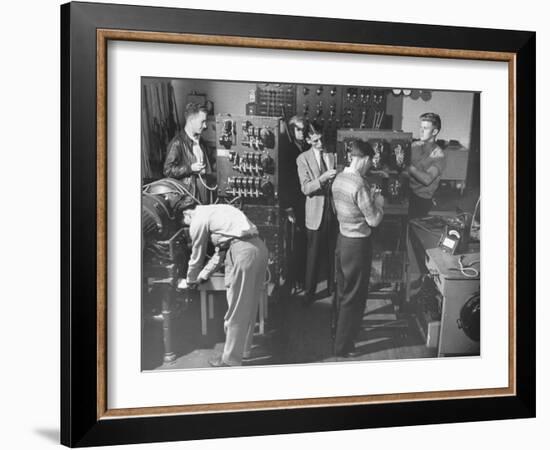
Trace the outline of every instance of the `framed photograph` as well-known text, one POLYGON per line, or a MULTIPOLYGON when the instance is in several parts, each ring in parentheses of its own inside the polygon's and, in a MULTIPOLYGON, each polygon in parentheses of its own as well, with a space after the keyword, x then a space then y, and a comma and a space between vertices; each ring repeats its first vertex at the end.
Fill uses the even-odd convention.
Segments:
POLYGON ((531 32, 70 2, 61 7, 62 216, 61 401, 61 442, 74 447, 535 417, 535 183, 535 33, 531 32))

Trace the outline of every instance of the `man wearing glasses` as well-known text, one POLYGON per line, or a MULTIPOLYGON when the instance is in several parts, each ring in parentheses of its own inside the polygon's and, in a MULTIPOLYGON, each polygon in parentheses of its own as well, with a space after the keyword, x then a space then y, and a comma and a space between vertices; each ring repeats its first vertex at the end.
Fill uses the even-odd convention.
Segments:
POLYGON ((307 121, 301 116, 295 115, 289 120, 288 124, 290 131, 290 135, 291 139, 297 150, 298 154, 302 153, 310 148, 310 145, 307 143, 305 138, 307 125, 307 121))
POLYGON ((302 193, 306 196, 305 205, 305 224, 307 236, 306 267, 304 290, 304 305, 314 303, 318 279, 320 264, 327 263, 327 294, 332 292, 334 280, 334 254, 336 230, 336 219, 331 197, 331 184, 336 174, 335 155, 327 150, 323 143, 322 130, 318 124, 310 124, 308 130, 306 141, 312 148, 300 154, 296 160, 299 179, 302 193))
MULTIPOLYGON (((293 228, 292 236, 288 244, 289 251, 289 261, 287 277, 288 285, 292 289, 302 290, 304 285, 306 253, 305 208, 301 192, 301 188, 299 180, 297 176, 290 176, 285 180, 286 186, 286 191, 290 193, 288 197, 289 219, 293 228)), ((297 156, 308 150, 310 147, 305 138, 308 121, 303 116, 295 115, 288 121, 287 128, 290 145, 288 148, 290 153, 286 158, 281 158, 281 162, 286 165, 282 170, 286 173, 292 174, 295 170, 294 165, 297 156)))

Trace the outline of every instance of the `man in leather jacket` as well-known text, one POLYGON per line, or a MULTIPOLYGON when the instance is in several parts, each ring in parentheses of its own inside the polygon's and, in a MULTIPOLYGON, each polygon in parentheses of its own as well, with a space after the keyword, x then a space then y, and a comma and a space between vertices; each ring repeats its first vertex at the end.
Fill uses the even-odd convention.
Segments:
POLYGON ((204 106, 194 103, 188 103, 185 110, 185 125, 184 130, 176 135, 169 144, 163 171, 164 176, 174 179, 180 183, 184 188, 202 204, 212 203, 208 183, 212 175, 212 169, 206 151, 206 146, 201 137, 201 133, 206 127, 207 110, 204 106))

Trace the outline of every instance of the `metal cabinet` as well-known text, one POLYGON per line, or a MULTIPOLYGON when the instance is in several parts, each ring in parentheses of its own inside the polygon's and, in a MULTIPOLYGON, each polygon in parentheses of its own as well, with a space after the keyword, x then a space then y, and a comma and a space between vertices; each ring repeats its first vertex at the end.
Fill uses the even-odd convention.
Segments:
MULTIPOLYGON (((464 277, 457 269, 457 257, 446 253, 438 248, 426 249, 426 265, 438 289, 443 297, 438 352, 438 356, 480 355, 480 342, 472 339, 466 334, 460 321, 461 310, 469 299, 479 291, 480 287, 479 277, 473 278, 464 277)), ((479 259, 479 253, 472 253, 467 256, 471 261, 475 258, 479 259)))

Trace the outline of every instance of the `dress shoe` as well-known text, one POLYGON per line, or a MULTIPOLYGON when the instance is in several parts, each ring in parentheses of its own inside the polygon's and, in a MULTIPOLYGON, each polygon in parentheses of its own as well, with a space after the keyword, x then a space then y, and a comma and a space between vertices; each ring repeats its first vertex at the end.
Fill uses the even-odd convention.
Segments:
POLYGON ((223 361, 222 357, 215 357, 217 358, 210 359, 208 362, 211 367, 232 367, 223 361))

